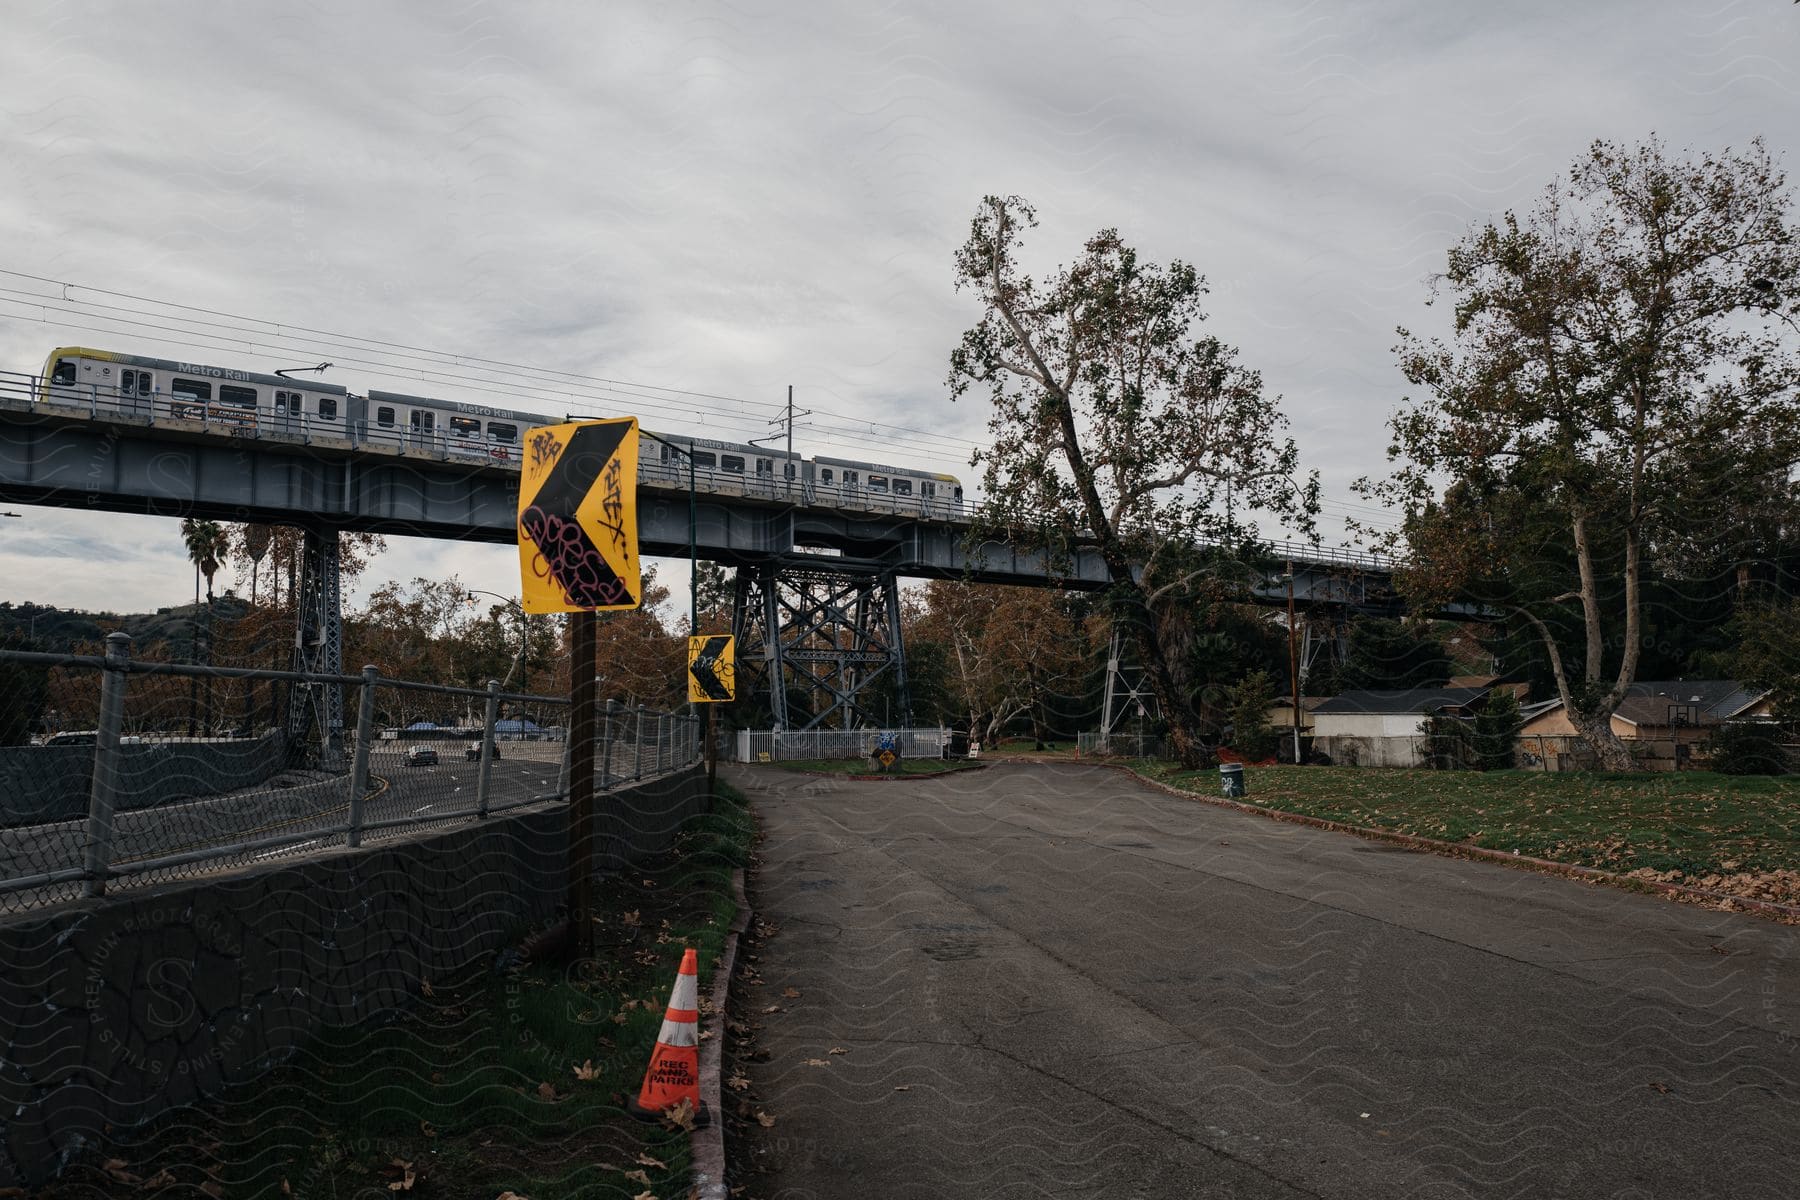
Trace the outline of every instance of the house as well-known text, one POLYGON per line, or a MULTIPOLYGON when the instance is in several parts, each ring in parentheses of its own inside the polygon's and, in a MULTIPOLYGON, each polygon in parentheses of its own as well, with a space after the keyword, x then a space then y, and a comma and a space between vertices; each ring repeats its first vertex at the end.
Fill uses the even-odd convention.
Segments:
POLYGON ((1325 701, 1312 710, 1313 751, 1329 756, 1333 762, 1348 765, 1410 767, 1424 765, 1424 732, 1426 720, 1432 715, 1471 716, 1484 705, 1489 692, 1488 687, 1445 687, 1432 688, 1348 691, 1325 701))
MULTIPOLYGON (((1291 730, 1294 726, 1293 706, 1291 697, 1284 697, 1271 704, 1268 713, 1268 721, 1271 727, 1278 732, 1291 730)), ((1313 733, 1313 712, 1330 697, 1301 696, 1300 727, 1303 737, 1313 733)))
MULTIPOLYGON (((1769 693, 1731 680, 1678 680, 1674 681, 1640 681, 1632 686, 1610 720, 1612 732, 1626 743, 1640 743, 1642 761, 1652 769, 1675 769, 1701 756, 1714 728, 1727 721, 1772 717, 1774 704, 1769 693)), ((1551 770, 1593 765, 1592 756, 1559 699, 1528 709, 1520 735, 1520 748, 1527 763, 1551 770)))

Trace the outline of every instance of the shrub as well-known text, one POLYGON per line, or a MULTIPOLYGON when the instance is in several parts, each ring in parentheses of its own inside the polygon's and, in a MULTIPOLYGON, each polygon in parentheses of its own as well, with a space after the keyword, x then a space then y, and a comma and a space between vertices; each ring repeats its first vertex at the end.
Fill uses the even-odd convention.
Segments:
POLYGON ((1273 700, 1272 686, 1266 671, 1252 671, 1245 675, 1232 691, 1231 715, 1233 726, 1232 748, 1249 761, 1260 761, 1275 756, 1278 736, 1269 724, 1268 712, 1273 700))
POLYGON ((1787 756, 1782 744, 1784 735, 1779 725, 1768 722, 1746 721, 1726 723, 1717 728, 1710 737, 1708 746, 1712 769, 1721 773, 1736 775, 1780 775, 1788 772, 1787 756))

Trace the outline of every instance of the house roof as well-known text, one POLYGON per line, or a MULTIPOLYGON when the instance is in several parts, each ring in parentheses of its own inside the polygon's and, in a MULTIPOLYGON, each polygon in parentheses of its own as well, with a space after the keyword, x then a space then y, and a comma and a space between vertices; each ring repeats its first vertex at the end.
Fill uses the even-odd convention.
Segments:
MULTIPOLYGON (((1735 680, 1677 680, 1673 681, 1641 681, 1632 685, 1615 713, 1618 718, 1636 726, 1669 726, 1678 720, 1690 724, 1717 724, 1736 716, 1759 701, 1767 694, 1765 690, 1746 686, 1735 680)), ((1561 706, 1557 699, 1531 715, 1561 706)))
POLYGON ((1326 701, 1314 710, 1318 714, 1358 714, 1413 715, 1450 707, 1462 707, 1473 703, 1485 696, 1489 689, 1481 687, 1441 687, 1398 690, 1357 690, 1347 691, 1326 701))

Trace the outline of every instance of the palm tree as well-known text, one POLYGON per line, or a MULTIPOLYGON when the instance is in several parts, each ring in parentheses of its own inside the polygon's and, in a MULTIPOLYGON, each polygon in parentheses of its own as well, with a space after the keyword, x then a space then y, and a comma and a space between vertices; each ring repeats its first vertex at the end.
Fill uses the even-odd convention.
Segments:
MULTIPOLYGON (((216 522, 189 518, 183 520, 181 530, 190 559, 196 568, 196 627, 198 623, 200 577, 204 575, 206 583, 207 627, 207 660, 210 665, 210 644, 213 604, 213 580, 229 544, 225 530, 216 522)), ((207 679, 202 727, 209 728, 211 724, 211 677, 207 679)), ((193 736, 193 686, 190 682, 190 736, 193 736)), ((195 650, 197 654, 200 638, 196 629, 195 650)))

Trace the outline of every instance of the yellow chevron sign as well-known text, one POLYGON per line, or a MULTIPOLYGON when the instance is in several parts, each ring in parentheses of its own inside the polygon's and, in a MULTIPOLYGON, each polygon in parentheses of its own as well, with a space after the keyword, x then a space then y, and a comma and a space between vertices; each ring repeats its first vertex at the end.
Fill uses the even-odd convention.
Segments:
POLYGON ((728 702, 735 698, 735 642, 731 635, 700 635, 690 637, 688 649, 688 698, 691 703, 728 702))
POLYGON ((641 581, 635 504, 639 433, 636 418, 615 419, 531 428, 524 437, 518 516, 518 538, 522 578, 522 607, 532 613, 633 609, 641 603, 641 581))

